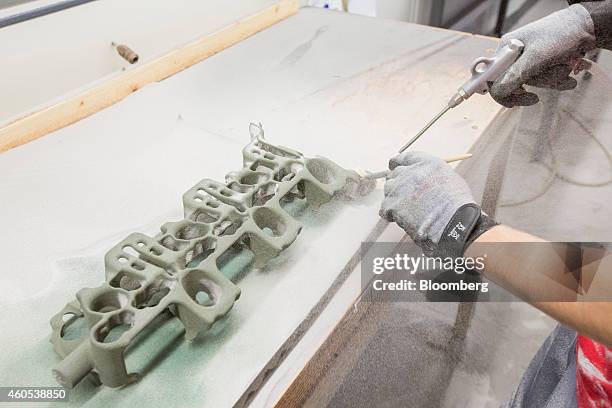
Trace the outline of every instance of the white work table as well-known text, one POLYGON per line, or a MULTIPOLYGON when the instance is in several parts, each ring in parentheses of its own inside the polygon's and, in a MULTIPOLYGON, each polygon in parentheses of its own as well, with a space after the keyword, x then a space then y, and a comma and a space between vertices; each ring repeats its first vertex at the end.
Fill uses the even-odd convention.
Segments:
MULTIPOLYGON (((110 247, 134 230, 154 235, 162 223, 182 218, 181 195, 203 177, 223 181, 226 173, 241 168, 241 149, 248 141, 248 122, 261 121, 271 143, 286 145, 309 156, 322 155, 347 168, 383 170, 389 158, 439 110, 469 73, 469 64, 474 58, 494 52, 496 40, 416 25, 306 8, 297 14, 160 83, 146 87, 121 102, 68 127, 0 155, 0 177, 2 272, 0 276, 1 336, 0 385, 55 386, 50 370, 58 360, 49 342, 49 320, 80 288, 97 286, 104 280, 103 255, 110 247)), ((145 373, 138 383, 119 389, 96 387, 86 380, 73 391, 73 405, 166 407, 180 400, 181 406, 225 407, 234 404, 278 349, 310 311, 377 223, 381 194, 380 188, 362 201, 330 203, 303 219, 304 228, 297 241, 267 268, 253 272, 241 282, 242 296, 227 317, 210 332, 191 343, 184 342, 179 322, 170 321, 147 339, 128 360, 128 368, 145 373)), ((442 157, 466 153, 501 109, 489 97, 478 96, 449 113, 414 146, 442 157)), ((347 302, 359 289, 359 280, 352 277, 337 294, 347 302)), ((259 405, 273 402, 275 378, 254 401, 259 405)), ((384 232, 385 240, 398 240, 403 232, 393 225, 384 232)), ((326 325, 332 325, 335 314, 330 313, 326 325)), ((284 370, 285 381, 292 375, 284 370)))

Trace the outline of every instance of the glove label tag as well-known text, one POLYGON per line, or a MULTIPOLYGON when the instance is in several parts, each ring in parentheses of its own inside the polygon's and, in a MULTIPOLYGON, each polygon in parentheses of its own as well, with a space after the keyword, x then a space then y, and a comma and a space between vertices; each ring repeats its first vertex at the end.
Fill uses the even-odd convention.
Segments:
POLYGON ((438 245, 438 251, 447 256, 455 257, 459 257, 463 255, 464 249, 469 236, 481 216, 481 210, 475 203, 470 203, 462 206, 457 210, 447 225, 438 245))
POLYGON ((456 241, 461 237, 460 233, 465 231, 466 229, 465 225, 461 222, 460 221, 456 223, 456 224, 451 230, 448 234, 447 236, 456 241))

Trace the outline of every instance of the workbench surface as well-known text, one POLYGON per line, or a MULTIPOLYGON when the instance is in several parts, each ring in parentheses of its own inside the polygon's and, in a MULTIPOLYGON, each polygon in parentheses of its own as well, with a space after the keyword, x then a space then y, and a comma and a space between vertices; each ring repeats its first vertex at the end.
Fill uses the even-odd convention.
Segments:
MULTIPOLYGON (((303 152, 307 156, 322 155, 347 168, 382 170, 391 155, 444 105, 469 73, 468 67, 473 58, 492 53, 497 45, 493 39, 398 22, 375 19, 307 7, 294 16, 158 84, 148 86, 119 103, 73 125, 0 155, 0 177, 3 268, 0 323, 3 327, 0 384, 26 386, 55 385, 50 369, 58 360, 49 342, 49 320, 83 286, 97 286, 104 280, 103 254, 115 243, 134 230, 153 235, 161 223, 182 218, 181 195, 203 177, 222 181, 227 172, 241 168, 241 149, 248 141, 248 122, 262 121, 268 140, 303 152)), ((297 241, 265 269, 253 272, 241 282, 242 296, 228 316, 208 334, 191 343, 184 342, 181 324, 171 319, 128 357, 128 368, 145 373, 140 382, 122 389, 97 388, 86 379, 71 393, 73 405, 110 406, 120 403, 151 407, 165 407, 180 400, 181 406, 225 407, 235 403, 266 363, 312 308, 376 224, 382 193, 380 189, 361 201, 330 203, 303 219, 304 228, 297 241)), ((443 157, 467 152, 500 109, 490 98, 478 96, 449 113, 414 146, 443 157)), ((385 231, 385 239, 400 239, 401 231, 393 225, 385 231)))

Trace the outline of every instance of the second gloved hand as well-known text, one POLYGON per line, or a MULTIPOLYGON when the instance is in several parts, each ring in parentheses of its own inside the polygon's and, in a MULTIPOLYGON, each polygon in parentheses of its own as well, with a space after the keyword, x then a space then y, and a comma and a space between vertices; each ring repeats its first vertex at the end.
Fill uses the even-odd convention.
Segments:
POLYGON ((507 107, 512 107, 518 105, 528 106, 537 103, 539 99, 537 95, 526 91, 522 85, 530 85, 543 88, 562 90, 567 90, 575 88, 577 84, 576 80, 569 76, 573 69, 579 69, 585 67, 582 59, 584 53, 596 47, 594 24, 589 12, 581 4, 576 4, 545 17, 509 33, 503 36, 498 48, 504 47, 511 39, 517 39, 523 42, 525 46, 523 53, 513 65, 497 80, 493 83, 490 89, 491 96, 499 103, 507 107))

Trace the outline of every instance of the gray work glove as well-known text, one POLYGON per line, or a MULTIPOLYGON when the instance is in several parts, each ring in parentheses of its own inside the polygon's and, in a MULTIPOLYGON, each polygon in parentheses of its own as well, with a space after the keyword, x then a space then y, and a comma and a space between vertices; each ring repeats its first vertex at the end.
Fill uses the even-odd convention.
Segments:
POLYGON ((389 163, 390 170, 385 185, 385 197, 381 206, 380 215, 389 221, 398 223, 427 255, 461 257, 468 246, 480 235, 497 224, 483 212, 475 203, 467 183, 444 161, 423 152, 408 151, 391 159, 389 163))
POLYGON ((569 90, 576 87, 577 81, 569 75, 572 71, 576 72, 589 66, 581 59, 586 52, 595 48, 596 44, 594 24, 589 12, 580 4, 576 4, 508 33, 503 36, 498 48, 505 46, 511 39, 517 39, 523 42, 525 46, 523 53, 511 67, 498 79, 490 86, 490 94, 500 104, 507 107, 513 107, 517 105, 527 106, 535 104, 540 100, 537 95, 527 91, 523 88, 524 84, 544 88, 563 90, 569 90))
POLYGON ((435 250, 446 228, 453 217, 461 207, 467 204, 474 204, 474 199, 465 180, 460 176, 443 160, 422 152, 407 151, 389 160, 389 166, 390 172, 387 177, 384 190, 385 195, 380 212, 381 217, 396 223, 405 230, 418 246, 426 250, 435 250))

